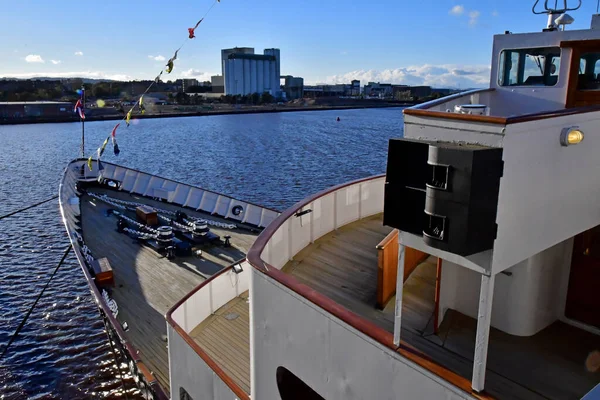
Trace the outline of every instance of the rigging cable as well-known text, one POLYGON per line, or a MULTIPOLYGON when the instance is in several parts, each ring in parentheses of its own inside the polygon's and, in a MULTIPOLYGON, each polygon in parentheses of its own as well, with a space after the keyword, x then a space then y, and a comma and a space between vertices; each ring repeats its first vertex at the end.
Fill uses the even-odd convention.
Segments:
POLYGON ((0 216, 0 220, 30 209, 38 206, 58 198, 58 194, 50 198, 34 204, 18 210, 14 211, 2 216, 0 216))
POLYGON ((23 327, 27 321, 30 315, 52 280, 58 270, 63 263, 71 249, 73 245, 69 244, 64 253, 60 261, 54 270, 52 274, 43 288, 39 294, 36 299, 27 312, 25 316, 13 334, 0 355, 0 361, 2 359, 13 342, 16 338, 23 327))
POLYGON ((119 374, 123 393, 126 399, 128 400, 127 391, 123 377, 122 368, 121 370, 120 364, 117 358, 117 354, 110 335, 105 315, 100 312, 101 316, 104 326, 105 330, 113 355, 114 362, 119 374))

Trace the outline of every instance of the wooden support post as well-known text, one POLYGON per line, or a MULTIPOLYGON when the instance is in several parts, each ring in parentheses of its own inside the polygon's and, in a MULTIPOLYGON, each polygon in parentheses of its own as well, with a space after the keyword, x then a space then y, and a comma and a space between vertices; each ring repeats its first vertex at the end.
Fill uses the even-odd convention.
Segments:
POLYGON ((477 326, 475 350, 473 367, 472 386, 473 390, 480 392, 484 390, 488 346, 494 288, 495 276, 482 275, 480 293, 477 326))
POLYGON ((394 331, 394 345, 399 346, 401 337, 401 324, 402 308, 403 286, 404 282, 403 278, 404 274, 405 254, 406 247, 400 242, 400 234, 398 240, 398 269, 396 283, 396 297, 395 308, 394 331))

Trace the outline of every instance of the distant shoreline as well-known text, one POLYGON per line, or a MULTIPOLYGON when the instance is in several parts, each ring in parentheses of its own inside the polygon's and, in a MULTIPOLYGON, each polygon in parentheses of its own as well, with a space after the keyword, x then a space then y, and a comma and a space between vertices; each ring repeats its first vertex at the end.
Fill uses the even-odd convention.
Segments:
MULTIPOLYGON (((313 106, 293 107, 287 106, 279 107, 275 106, 256 109, 223 110, 213 111, 177 112, 171 112, 140 115, 140 114, 133 115, 131 119, 148 119, 163 118, 186 117, 211 116, 218 115, 275 113, 288 112, 315 111, 347 110, 352 109, 383 108, 389 108, 408 107, 414 105, 413 103, 399 104, 387 103, 385 104, 342 105, 338 106, 313 106)), ((73 117, 26 117, 15 119, 0 119, 0 125, 11 125, 30 124, 53 123, 79 122, 79 118, 74 113, 73 117)), ((123 120, 123 115, 106 115, 94 116, 93 114, 86 116, 86 122, 99 121, 123 120)))

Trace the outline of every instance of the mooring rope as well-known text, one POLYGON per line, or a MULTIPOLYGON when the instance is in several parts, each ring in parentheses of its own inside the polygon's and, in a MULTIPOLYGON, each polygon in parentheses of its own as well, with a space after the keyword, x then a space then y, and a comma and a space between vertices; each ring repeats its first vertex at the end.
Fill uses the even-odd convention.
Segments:
POLYGON ((2 216, 0 216, 0 220, 4 219, 19 213, 30 209, 46 203, 55 199, 58 198, 58 194, 50 198, 34 204, 18 210, 14 211, 2 216))
POLYGON ((27 312, 25 316, 13 334, 0 355, 0 360, 2 359, 13 342, 16 338, 23 327, 27 321, 30 315, 52 280, 58 270, 63 263, 66 258, 72 247, 70 244, 66 249, 60 261, 54 270, 52 274, 32 305, 27 312))

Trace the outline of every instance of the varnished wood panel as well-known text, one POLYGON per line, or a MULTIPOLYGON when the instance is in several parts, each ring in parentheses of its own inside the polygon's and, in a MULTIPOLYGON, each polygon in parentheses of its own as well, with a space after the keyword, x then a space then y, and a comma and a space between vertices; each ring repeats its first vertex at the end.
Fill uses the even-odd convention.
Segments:
MULTIPOLYGON (((394 229, 377 245, 378 255, 378 273, 377 292, 376 296, 377 300, 377 307, 383 310, 396 291, 398 256, 398 251, 399 247, 398 240, 398 230, 394 229)), ((405 251, 405 257, 403 281, 405 282, 418 265, 428 257, 428 254, 406 246, 405 251)))

